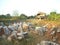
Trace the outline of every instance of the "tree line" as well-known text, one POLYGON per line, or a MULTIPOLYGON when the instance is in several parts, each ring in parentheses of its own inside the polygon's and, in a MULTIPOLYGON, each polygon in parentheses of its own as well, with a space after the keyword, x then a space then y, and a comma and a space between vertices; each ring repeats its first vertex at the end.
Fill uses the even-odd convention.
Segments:
MULTIPOLYGON (((32 16, 28 16, 24 14, 17 15, 19 14, 17 13, 13 14, 16 16, 11 16, 10 14, 2 15, 4 14, 0 15, 0 21, 2 21, 3 19, 3 21, 7 20, 11 21, 9 20, 22 20, 31 19, 35 19, 36 15, 32 16)), ((49 12, 51 13, 47 15, 46 13, 47 20, 54 20, 52 21, 56 20, 60 20, 60 13, 53 12, 49 12)))

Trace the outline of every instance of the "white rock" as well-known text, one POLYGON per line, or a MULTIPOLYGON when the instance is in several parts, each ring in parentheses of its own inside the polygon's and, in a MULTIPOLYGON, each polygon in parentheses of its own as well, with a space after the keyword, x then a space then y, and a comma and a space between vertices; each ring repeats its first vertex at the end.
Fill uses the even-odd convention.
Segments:
POLYGON ((17 39, 21 40, 23 38, 21 37, 17 37, 17 39))

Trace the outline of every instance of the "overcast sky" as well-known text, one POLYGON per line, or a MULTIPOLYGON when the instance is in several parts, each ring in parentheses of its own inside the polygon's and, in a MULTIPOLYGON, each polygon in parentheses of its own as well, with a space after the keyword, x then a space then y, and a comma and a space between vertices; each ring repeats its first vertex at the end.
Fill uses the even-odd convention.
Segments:
POLYGON ((7 14, 8 13, 12 14, 14 10, 18 10, 18 11, 20 14, 23 13, 30 16, 30 15, 34 15, 41 11, 41 12, 45 12, 48 13, 52 11, 60 12, 60 0, 0 0, 0 14, 7 14))

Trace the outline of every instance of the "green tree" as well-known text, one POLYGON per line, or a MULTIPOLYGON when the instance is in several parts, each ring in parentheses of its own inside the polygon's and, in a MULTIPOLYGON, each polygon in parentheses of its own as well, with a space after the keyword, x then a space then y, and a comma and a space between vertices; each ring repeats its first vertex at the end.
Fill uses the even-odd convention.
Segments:
POLYGON ((49 16, 48 14, 48 19, 51 20, 59 20, 60 18, 60 14, 59 14, 55 12, 50 12, 49 16))
POLYGON ((11 15, 10 14, 6 14, 7 19, 10 19, 11 17, 11 15))
POLYGON ((26 20, 27 18, 27 16, 25 14, 21 14, 19 18, 22 20, 26 20))
POLYGON ((49 20, 56 20, 57 19, 57 15, 56 12, 50 12, 49 16, 48 17, 49 20))
POLYGON ((6 18, 6 15, 2 15, 4 14, 0 15, 0 18, 3 18, 1 19, 6 18))
POLYGON ((34 16, 29 16, 28 19, 34 19, 36 17, 34 16))

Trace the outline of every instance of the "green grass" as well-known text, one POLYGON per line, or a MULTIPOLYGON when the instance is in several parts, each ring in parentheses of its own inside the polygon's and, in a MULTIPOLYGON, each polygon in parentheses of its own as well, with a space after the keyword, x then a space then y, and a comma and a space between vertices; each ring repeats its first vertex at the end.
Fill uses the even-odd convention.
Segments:
POLYGON ((15 40, 9 41, 5 39, 0 39, 0 45, 32 45, 34 43, 34 39, 32 35, 29 35, 28 38, 25 38, 21 40, 15 40))

